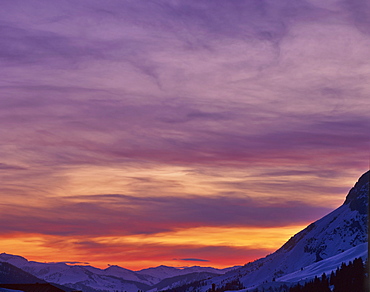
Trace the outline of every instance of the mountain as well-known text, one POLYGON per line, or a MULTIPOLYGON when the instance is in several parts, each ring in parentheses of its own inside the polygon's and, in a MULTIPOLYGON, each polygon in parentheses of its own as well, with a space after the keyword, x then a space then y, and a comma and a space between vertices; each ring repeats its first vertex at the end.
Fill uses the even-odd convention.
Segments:
POLYGON ((241 268, 227 273, 221 276, 213 278, 207 282, 200 290, 205 291, 211 288, 213 283, 218 289, 228 283, 239 280, 244 287, 250 289, 254 289, 263 284, 265 288, 267 283, 272 283, 275 287, 277 282, 288 283, 311 279, 316 276, 320 276, 323 272, 328 273, 340 266, 342 262, 348 262, 358 257, 367 258, 368 223, 369 177, 370 171, 362 175, 356 184, 349 192, 343 205, 324 217, 313 223, 292 237, 279 249, 275 252, 263 258, 247 264, 241 268))
POLYGON ((155 284, 161 281, 162 277, 157 277, 150 275, 144 274, 120 267, 120 266, 113 265, 103 270, 105 275, 113 276, 121 278, 128 280, 142 283, 146 284, 150 286, 155 284))
POLYGON ((240 267, 238 266, 222 269, 218 269, 211 267, 205 267, 195 266, 182 268, 182 269, 162 265, 154 268, 143 269, 135 273, 142 275, 148 276, 152 276, 153 278, 160 279, 157 283, 165 279, 171 278, 173 277, 186 275, 196 273, 208 273, 218 275, 224 274, 229 271, 240 267))
MULTIPOLYGON (((117 268, 113 267, 103 270, 89 266, 70 266, 64 263, 41 263, 29 261, 21 257, 4 254, 0 254, 0 264, 7 264, 12 263, 19 266, 19 270, 25 273, 27 272, 44 280, 50 283, 62 285, 69 287, 75 290, 81 290, 85 292, 101 290, 110 291, 120 290, 137 292, 139 290, 145 290, 149 289, 150 285, 140 282, 136 282, 129 279, 134 278, 135 273, 122 268, 119 269, 129 275, 127 279, 119 277, 119 273, 117 272, 117 268)), ((34 277, 39 280, 33 282, 39 282, 43 280, 34 277)), ((143 276, 137 275, 137 280, 143 276)))
POLYGON ((0 284, 29 284, 42 283, 46 283, 46 282, 14 266, 9 263, 5 262, 0 262, 0 284))
POLYGON ((167 290, 192 283, 196 281, 200 281, 212 278, 219 275, 219 274, 212 273, 208 272, 193 272, 195 273, 186 274, 173 277, 164 279, 160 282, 152 287, 151 288, 148 292, 160 291, 167 290))
POLYGON ((85 292, 106 291, 118 291, 136 292, 140 290, 146 291, 152 289, 176 286, 189 282, 206 279, 223 274, 230 270, 238 268, 239 267, 233 267, 225 269, 217 269, 209 267, 198 267, 198 266, 183 268, 178 268, 162 266, 141 270, 136 272, 117 266, 110 266, 105 269, 101 269, 90 266, 75 265, 71 266, 64 263, 41 263, 27 260, 24 257, 2 253, 0 256, 0 262, 12 264, 26 272, 55 285, 61 285, 69 287, 75 290, 81 290, 85 292))
POLYGON ((0 292, 15 292, 19 290, 29 292, 57 292, 72 291, 66 287, 58 285, 52 285, 49 283, 26 272, 21 269, 16 267, 9 263, 5 262, 0 262, 0 292))
POLYGON ((161 280, 172 277, 180 275, 181 273, 180 269, 172 267, 162 265, 154 268, 152 268, 144 269, 137 272, 138 274, 145 275, 149 275, 153 277, 161 280))
POLYGON ((316 276, 320 276, 324 273, 328 274, 336 269, 342 263, 348 263, 356 258, 367 258, 368 248, 367 243, 363 243, 336 255, 323 260, 304 267, 304 269, 299 270, 281 277, 278 280, 282 282, 298 282, 302 280, 308 279, 312 279, 316 276))

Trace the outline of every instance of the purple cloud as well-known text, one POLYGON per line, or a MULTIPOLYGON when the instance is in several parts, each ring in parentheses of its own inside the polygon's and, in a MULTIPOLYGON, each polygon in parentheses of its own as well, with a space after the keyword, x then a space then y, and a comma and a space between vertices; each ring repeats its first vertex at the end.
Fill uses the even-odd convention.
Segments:
POLYGON ((192 258, 187 258, 183 259, 179 259, 179 260, 184 261, 188 261, 203 262, 209 262, 209 260, 202 259, 192 258))
POLYGON ((25 168, 14 165, 9 165, 4 163, 0 163, 0 170, 25 170, 25 168))
POLYGON ((67 264, 76 265, 78 264, 87 265, 90 263, 86 262, 72 261, 64 261, 60 262, 48 262, 51 264, 67 264))
POLYGON ((274 199, 257 200, 246 197, 214 197, 208 198, 200 196, 180 197, 136 197, 116 194, 118 195, 99 195, 83 197, 73 197, 63 200, 50 200, 47 209, 36 207, 12 207, 9 211, 5 209, 2 215, 4 219, 0 227, 2 233, 17 232, 35 233, 57 235, 102 235, 148 234, 169 231, 180 227, 185 228, 208 226, 271 227, 284 226, 292 224, 305 224, 329 212, 330 208, 311 206, 298 201, 278 202, 274 199), (84 201, 75 203, 75 199, 84 201))

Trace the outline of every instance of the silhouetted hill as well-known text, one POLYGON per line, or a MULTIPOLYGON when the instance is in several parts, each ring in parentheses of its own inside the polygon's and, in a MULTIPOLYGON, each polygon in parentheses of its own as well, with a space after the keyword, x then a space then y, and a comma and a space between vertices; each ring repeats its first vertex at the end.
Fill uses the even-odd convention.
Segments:
POLYGON ((47 283, 47 282, 32 275, 6 262, 0 262, 0 284, 28 284, 43 283, 47 283))
POLYGON ((65 292, 65 291, 54 286, 48 283, 38 283, 34 284, 0 284, 0 287, 13 290, 17 290, 27 292, 65 292))

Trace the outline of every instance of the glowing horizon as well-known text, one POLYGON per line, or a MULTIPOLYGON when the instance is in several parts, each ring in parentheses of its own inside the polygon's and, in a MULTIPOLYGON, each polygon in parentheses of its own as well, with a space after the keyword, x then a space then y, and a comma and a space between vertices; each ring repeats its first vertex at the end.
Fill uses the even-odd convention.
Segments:
MULTIPOLYGON (((236 265, 243 265, 249 262, 265 256, 279 248, 289 237, 298 232, 306 226, 294 226, 290 227, 270 228, 252 228, 247 230, 243 228, 197 228, 174 231, 153 236, 147 235, 100 237, 91 238, 87 239, 83 237, 66 241, 57 236, 44 236, 34 235, 22 242, 22 235, 6 238, 2 238, 2 247, 8 249, 10 254, 19 255, 15 253, 19 248, 24 250, 26 255, 21 255, 30 261, 49 262, 65 262, 69 264, 75 261, 77 265, 86 264, 101 268, 105 268, 110 265, 116 265, 133 270, 140 270, 145 268, 166 265, 175 267, 194 266, 210 266, 218 268, 224 268, 236 265), (98 255, 96 260, 93 251, 95 245, 106 245, 107 250, 112 249, 117 250, 121 248, 126 250, 125 255, 130 254, 129 249, 136 245, 143 247, 148 246, 150 250, 152 245, 160 250, 185 248, 190 249, 200 249, 204 251, 211 246, 221 250, 226 247, 248 255, 237 260, 235 256, 231 259, 226 259, 219 255, 219 262, 213 263, 212 260, 202 259, 182 258, 163 259, 160 264, 152 265, 157 261, 146 259, 142 256, 132 262, 119 259, 104 255, 98 255), (56 250, 63 250, 63 246, 81 244, 85 243, 84 248, 90 245, 92 250, 87 252, 81 248, 70 248, 68 256, 57 254, 56 250), (34 255, 35 251, 40 251, 45 254, 41 256, 34 255), (212 242, 206 242, 207 237, 212 242), (83 240, 90 240, 88 244, 83 240)), ((150 257, 156 256, 153 253, 150 257)))

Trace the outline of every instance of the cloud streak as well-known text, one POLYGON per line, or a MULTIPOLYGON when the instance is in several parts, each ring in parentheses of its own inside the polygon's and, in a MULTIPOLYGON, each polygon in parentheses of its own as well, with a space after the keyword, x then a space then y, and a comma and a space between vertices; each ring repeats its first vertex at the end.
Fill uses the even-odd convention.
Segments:
POLYGON ((185 259, 181 259, 179 260, 184 261, 199 262, 209 262, 209 260, 201 259, 191 258, 187 258, 185 259))
POLYGON ((22 232, 66 236, 70 235, 99 236, 108 235, 151 234, 183 228, 192 228, 204 226, 243 227, 275 227, 302 224, 313 220, 321 215, 330 212, 330 208, 311 206, 298 201, 278 202, 274 199, 257 200, 246 197, 212 197, 208 198, 200 196, 184 197, 144 197, 140 198, 124 195, 98 195, 94 196, 75 197, 63 200, 51 200, 47 202, 48 208, 41 206, 30 207, 14 206, 7 210, 3 205, 2 222, 0 229, 2 233, 22 232))

